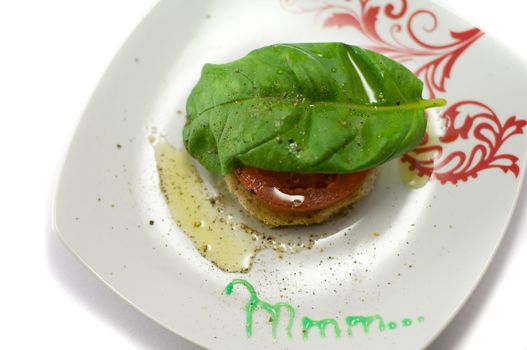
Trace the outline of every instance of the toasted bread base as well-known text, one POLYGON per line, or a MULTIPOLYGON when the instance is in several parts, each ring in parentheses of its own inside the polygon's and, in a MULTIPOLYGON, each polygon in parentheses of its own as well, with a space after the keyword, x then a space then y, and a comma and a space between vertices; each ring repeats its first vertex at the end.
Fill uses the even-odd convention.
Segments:
POLYGON ((308 225, 320 223, 339 213, 368 194, 372 190, 377 174, 377 170, 373 169, 367 176, 360 186, 346 198, 328 207, 312 211, 299 213, 295 213, 276 210, 260 200, 252 193, 242 185, 234 174, 227 174, 224 179, 230 192, 233 193, 238 200, 245 209, 261 221, 266 224, 273 227, 297 225, 308 225))

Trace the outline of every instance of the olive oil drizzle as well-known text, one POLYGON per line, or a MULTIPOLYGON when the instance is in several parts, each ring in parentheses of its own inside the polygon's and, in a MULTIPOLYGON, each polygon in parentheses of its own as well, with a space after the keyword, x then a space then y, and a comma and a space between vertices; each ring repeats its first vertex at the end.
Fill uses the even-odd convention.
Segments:
POLYGON ((217 198, 211 196, 204 184, 189 155, 184 151, 177 150, 164 140, 160 140, 155 147, 155 152, 161 188, 173 218, 178 225, 189 237, 200 254, 224 271, 231 272, 245 272, 250 269, 254 256, 261 246, 252 229, 235 221, 217 198))

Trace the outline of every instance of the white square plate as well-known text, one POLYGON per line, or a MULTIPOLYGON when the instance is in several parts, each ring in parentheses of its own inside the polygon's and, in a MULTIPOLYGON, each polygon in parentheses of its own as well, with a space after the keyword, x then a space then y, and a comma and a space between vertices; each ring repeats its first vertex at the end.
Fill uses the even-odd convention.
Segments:
POLYGON ((307 348, 418 349, 431 342, 460 308, 481 277, 506 230, 525 171, 527 100, 523 95, 527 88, 525 65, 501 45, 435 3, 399 0, 303 1, 288 0, 256 1, 162 1, 157 5, 127 41, 107 71, 84 114, 67 157, 55 203, 55 227, 68 247, 101 279, 136 308, 169 329, 205 347, 237 349, 266 348, 307 348), (420 162, 413 154, 402 159, 422 175, 432 175, 431 181, 415 191, 399 181, 399 160, 383 165, 375 190, 345 217, 305 231, 334 232, 316 243, 314 249, 276 259, 274 251, 260 252, 252 270, 245 274, 226 274, 204 259, 172 220, 160 189, 153 148, 147 139, 154 130, 180 148, 185 101, 205 62, 221 63, 237 58, 253 49, 277 42, 340 41, 372 48, 403 62, 425 82, 427 96, 445 97, 450 103, 442 110, 429 116, 429 124, 442 130, 441 142, 432 150, 420 145, 420 152, 436 151, 437 157, 431 162, 420 162), (252 283, 260 299, 272 303, 287 302, 295 309, 291 338, 287 336, 285 310, 274 339, 266 311, 255 311, 252 337, 246 336, 244 307, 249 298, 245 289, 238 285, 229 296, 223 290, 235 278, 242 278, 252 283), (316 319, 333 318, 342 332, 338 338, 330 325, 325 339, 312 329, 307 340, 303 339, 301 317, 316 319), (366 332, 358 325, 349 327, 350 316, 382 316, 384 329, 376 319, 366 332))

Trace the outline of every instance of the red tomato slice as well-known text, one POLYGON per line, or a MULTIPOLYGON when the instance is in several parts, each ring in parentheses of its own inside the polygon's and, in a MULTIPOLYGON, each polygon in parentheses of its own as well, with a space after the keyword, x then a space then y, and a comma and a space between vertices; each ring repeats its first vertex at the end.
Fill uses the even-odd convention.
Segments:
POLYGON ((358 188, 367 176, 370 170, 349 174, 308 174, 270 171, 256 168, 247 167, 235 170, 236 175, 242 185, 258 197, 257 198, 273 208, 289 212, 306 212, 325 208, 345 198, 358 188))

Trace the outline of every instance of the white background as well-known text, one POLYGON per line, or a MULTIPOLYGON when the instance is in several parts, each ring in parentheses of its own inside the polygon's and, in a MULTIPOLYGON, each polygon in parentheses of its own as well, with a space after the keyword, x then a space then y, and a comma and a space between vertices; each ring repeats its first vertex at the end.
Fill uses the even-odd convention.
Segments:
MULTIPOLYGON (((0 215, 2 227, 0 235, 0 349, 199 349, 183 339, 161 328, 128 305, 102 284, 69 253, 50 229, 51 202, 62 162, 75 127, 96 84, 116 52, 136 25, 154 4, 155 0, 92 0, 88 1, 56 0, 41 1, 21 0, 14 1, 0 0, 0 215)), ((527 349, 527 284, 526 280, 527 252, 527 197, 524 190, 509 230, 489 270, 463 309, 432 346, 432 350, 455 349, 527 349)), ((468 20, 509 45, 527 60, 527 45, 525 23, 527 4, 517 0, 486 1, 476 0, 442 0, 468 20)), ((518 117, 527 118, 527 111, 520 111, 518 117)))

